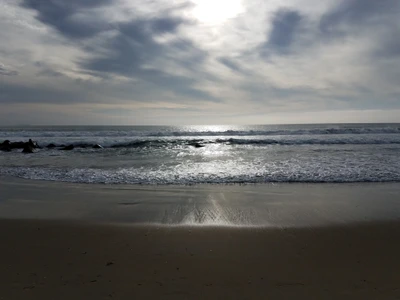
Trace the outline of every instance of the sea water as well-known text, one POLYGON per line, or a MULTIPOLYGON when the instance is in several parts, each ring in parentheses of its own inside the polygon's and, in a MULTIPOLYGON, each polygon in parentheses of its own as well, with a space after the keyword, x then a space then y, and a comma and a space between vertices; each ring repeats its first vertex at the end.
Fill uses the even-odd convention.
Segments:
POLYGON ((0 152, 0 175, 5 175, 33 179, 87 183, 126 184, 187 184, 220 183, 317 182, 400 182, 400 124, 330 124, 314 125, 199 126, 54 126, 4 127, 0 128, 0 140, 20 141, 35 140, 42 147, 31 154, 22 154, 21 149, 8 152, 0 152), (61 146, 72 144, 76 147, 70 151, 59 150, 61 146), (52 149, 45 147, 51 143, 60 146, 52 149), (100 144, 103 149, 93 149, 93 144, 100 144))

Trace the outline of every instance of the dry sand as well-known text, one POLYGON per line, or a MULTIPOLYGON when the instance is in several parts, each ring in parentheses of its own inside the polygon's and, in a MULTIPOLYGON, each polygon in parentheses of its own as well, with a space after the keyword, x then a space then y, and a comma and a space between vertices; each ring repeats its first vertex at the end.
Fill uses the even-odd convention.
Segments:
POLYGON ((128 226, 100 225, 74 222, 3 220, 0 224, 0 263, 1 267, 0 288, 0 299, 251 299, 400 299, 400 223, 387 223, 295 229, 208 227, 128 226))

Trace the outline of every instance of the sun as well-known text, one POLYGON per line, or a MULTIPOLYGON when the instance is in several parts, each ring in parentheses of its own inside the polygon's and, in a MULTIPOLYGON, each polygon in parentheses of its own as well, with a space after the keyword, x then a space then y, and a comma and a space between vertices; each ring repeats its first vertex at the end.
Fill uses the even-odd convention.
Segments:
POLYGON ((215 25, 220 24, 231 18, 233 18, 243 11, 241 0, 193 0, 195 7, 192 12, 195 18, 204 23, 215 24, 215 25))

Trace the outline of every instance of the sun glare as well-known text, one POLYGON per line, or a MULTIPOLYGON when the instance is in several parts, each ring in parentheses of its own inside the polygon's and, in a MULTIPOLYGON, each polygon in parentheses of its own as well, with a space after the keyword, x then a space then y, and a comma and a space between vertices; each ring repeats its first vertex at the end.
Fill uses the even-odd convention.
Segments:
POLYGON ((196 5, 193 11, 194 16, 201 22, 214 24, 218 24, 222 23, 231 18, 233 18, 239 14, 243 10, 241 0, 193 0, 196 5))

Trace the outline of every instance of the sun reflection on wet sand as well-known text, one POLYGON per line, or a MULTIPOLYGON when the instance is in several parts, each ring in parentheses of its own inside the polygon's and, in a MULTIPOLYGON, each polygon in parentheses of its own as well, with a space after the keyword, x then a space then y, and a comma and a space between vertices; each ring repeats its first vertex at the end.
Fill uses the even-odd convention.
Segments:
POLYGON ((163 226, 228 226, 251 227, 304 227, 381 220, 399 220, 400 205, 398 199, 399 185, 395 183, 379 184, 323 184, 227 185, 164 186, 117 186, 72 184, 12 179, 4 179, 1 183, 2 195, 6 201, 0 201, 0 217, 6 218, 43 219, 69 219, 122 224, 151 224, 163 226))

